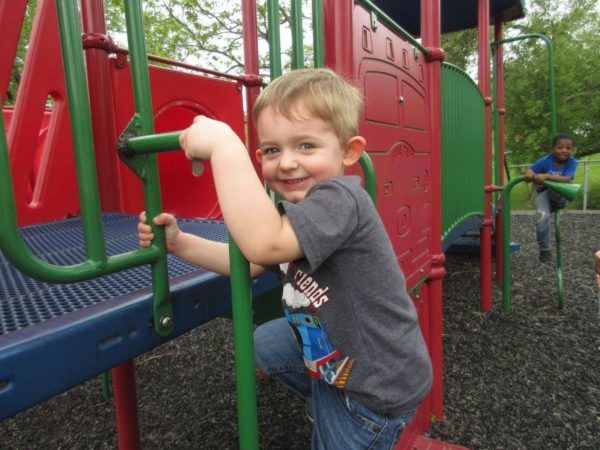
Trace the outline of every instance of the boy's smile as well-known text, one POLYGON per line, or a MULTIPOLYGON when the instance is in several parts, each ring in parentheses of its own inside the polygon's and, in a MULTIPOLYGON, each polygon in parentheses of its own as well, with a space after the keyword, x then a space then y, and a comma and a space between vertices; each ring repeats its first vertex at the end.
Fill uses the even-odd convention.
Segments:
POLYGON ((308 191, 314 184, 332 177, 343 175, 344 168, 347 164, 346 157, 346 150, 341 144, 334 130, 327 122, 304 113, 301 108, 292 120, 287 118, 271 107, 267 107, 259 116, 257 122, 257 129, 260 141, 260 148, 255 155, 262 165, 262 172, 264 180, 271 189, 288 201, 297 202, 303 199, 308 191))

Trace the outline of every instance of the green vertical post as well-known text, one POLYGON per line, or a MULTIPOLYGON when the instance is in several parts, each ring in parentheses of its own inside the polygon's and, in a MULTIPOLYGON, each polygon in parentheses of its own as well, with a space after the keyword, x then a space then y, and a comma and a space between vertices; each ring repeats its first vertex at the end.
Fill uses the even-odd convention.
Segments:
POLYGON ((502 217, 503 240, 502 244, 503 246, 503 272, 502 295, 503 309, 504 313, 510 313, 511 301, 511 265, 510 252, 511 230, 511 201, 510 196, 512 188, 517 184, 525 180, 524 176, 518 176, 511 180, 508 184, 504 186, 504 191, 503 195, 504 199, 503 206, 501 213, 502 217))
POLYGON ((230 238, 229 243, 230 268, 231 272, 232 309, 235 359, 239 439, 240 450, 258 450, 258 433, 256 387, 254 355, 251 282, 248 262, 243 255, 234 240, 230 238))
MULTIPOLYGON (((142 179, 144 187, 144 197, 147 215, 155 236, 154 245, 160 250, 158 258, 151 266, 153 285, 153 298, 152 302, 154 319, 154 329, 160 336, 168 335, 174 327, 170 298, 165 237, 163 228, 155 226, 150 219, 162 212, 160 186, 157 157, 154 153, 139 157, 145 159, 144 175, 142 179)), ((136 116, 141 120, 141 127, 140 134, 147 135, 154 133, 154 121, 150 87, 149 72, 145 42, 142 8, 140 0, 127 0, 125 4, 128 42, 129 46, 136 116)))
POLYGON ((267 4, 268 22, 269 61, 270 67, 270 79, 273 80, 282 74, 281 51, 280 31, 279 22, 279 0, 268 0, 267 4))
POLYGON ((56 3, 59 25, 63 64, 65 75, 65 81, 70 114, 72 138, 75 151, 75 160, 86 253, 87 258, 102 263, 106 262, 106 254, 103 234, 99 193, 98 188, 89 102, 81 36, 81 29, 77 8, 74 2, 67 0, 60 0, 56 3))
POLYGON ((494 41, 490 44, 493 46, 501 45, 507 43, 530 39, 541 39, 546 44, 547 50, 547 58, 549 74, 549 92, 551 111, 551 133, 553 137, 557 131, 557 116, 556 111, 555 88, 553 52, 553 48, 551 40, 547 36, 540 34, 530 34, 528 35, 518 36, 511 38, 503 39, 499 41, 494 41))
MULTIPOLYGON (((493 112, 492 116, 494 135, 494 175, 493 184, 499 185, 503 168, 500 156, 500 116, 498 106, 498 102, 496 90, 497 81, 497 64, 495 56, 496 47, 492 45, 492 56, 491 56, 493 68, 492 73, 492 87, 491 89, 493 101, 493 112)), ((495 192, 495 205, 500 196, 499 192, 495 192)))
POLYGON ((557 278, 558 300, 558 308, 563 310, 563 304, 564 288, 562 266, 562 256, 561 237, 560 216, 559 211, 555 211, 554 215, 555 227, 556 250, 557 264, 557 278))
POLYGON ((302 20, 303 22, 302 9, 302 0, 292 0, 291 5, 291 22, 292 44, 292 68, 295 69, 304 68, 303 40, 303 27, 302 20))
POLYGON ((324 66, 324 54, 323 31, 323 4, 322 0, 312 0, 312 17, 313 41, 314 67, 319 68, 324 66))

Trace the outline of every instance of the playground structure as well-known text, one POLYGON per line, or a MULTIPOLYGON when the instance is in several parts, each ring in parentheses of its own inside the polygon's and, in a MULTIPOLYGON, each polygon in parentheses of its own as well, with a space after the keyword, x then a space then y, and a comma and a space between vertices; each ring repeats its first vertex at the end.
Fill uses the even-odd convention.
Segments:
MULTIPOLYGON (((0 245, 3 251, 0 308, 0 420, 112 368, 120 448, 139 448, 132 358, 232 309, 235 341, 240 447, 257 448, 255 381, 252 354, 252 298, 279 288, 273 274, 250 280, 246 264, 232 241, 232 285, 227 279, 186 264, 166 254, 160 229, 151 249, 137 249, 135 224, 142 209, 152 216, 165 209, 183 218, 182 229, 215 239, 227 240, 208 163, 202 178, 193 177, 188 162, 177 150, 177 134, 199 113, 225 121, 254 149, 256 138, 252 122, 244 123, 244 108, 250 110, 263 82, 258 75, 256 4, 250 0, 243 0, 245 76, 181 70, 147 64, 140 0, 126 1, 129 52, 115 47, 106 33, 102 0, 81 0, 81 19, 72 0, 39 0, 15 108, 3 108, 3 132, 0 138, 0 245), (45 107, 50 96, 52 109, 45 107)), ((442 349, 442 281, 445 274, 443 252, 466 230, 481 229, 481 309, 491 309, 492 271, 492 230, 495 219, 496 279, 503 280, 501 216, 493 212, 494 185, 503 186, 501 170, 492 181, 491 158, 492 105, 497 113, 496 167, 502 167, 503 101, 501 45, 495 45, 495 103, 491 98, 489 24, 493 20, 496 43, 502 40, 502 22, 523 16, 522 1, 463 0, 460 7, 444 8, 449 3, 429 0, 383 1, 313 0, 315 66, 326 65, 362 87, 366 105, 359 132, 367 139, 369 158, 356 173, 363 175, 389 234, 407 282, 433 362, 435 381, 431 392, 400 440, 399 449, 418 441, 433 417, 443 418, 442 349), (440 33, 476 26, 479 31, 479 81, 476 85, 465 72, 443 62, 440 33)), ((0 92, 6 92, 27 0, 0 3, 0 41, 6 58, 0 61, 0 92)), ((277 11, 279 2, 269 0, 271 77, 281 74, 277 11)), ((293 54, 294 67, 302 65, 301 45, 296 38, 293 54)))

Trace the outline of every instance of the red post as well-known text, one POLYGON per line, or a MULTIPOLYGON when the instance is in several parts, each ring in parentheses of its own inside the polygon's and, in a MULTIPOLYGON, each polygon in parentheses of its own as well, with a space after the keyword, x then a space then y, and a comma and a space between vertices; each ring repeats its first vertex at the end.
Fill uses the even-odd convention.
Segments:
POLYGON ((421 27, 422 43, 430 52, 426 66, 426 90, 429 102, 429 118, 431 157, 431 176, 433 180, 439 180, 433 186, 431 203, 438 206, 432 208, 431 241, 432 263, 427 283, 429 290, 429 331, 430 355, 432 360, 434 380, 431 392, 432 413, 438 419, 443 418, 443 388, 442 309, 442 287, 445 270, 444 266, 445 258, 442 251, 441 176, 442 157, 441 152, 441 66, 444 55, 440 48, 441 42, 441 17, 440 0, 421 0, 421 27))
MULTIPOLYGON (((256 0, 243 0, 242 5, 243 38, 244 54, 244 69, 246 75, 255 76, 259 76, 258 37, 256 11, 256 0)), ((251 156, 258 147, 258 139, 255 126, 252 120, 252 111, 257 98, 260 93, 260 85, 246 86, 246 97, 248 132, 248 145, 251 156)), ((252 158, 255 163, 255 167, 260 174, 260 171, 257 162, 252 158)))
MULTIPOLYGON (((499 135, 497 140, 498 146, 496 150, 499 154, 499 167, 497 171, 498 177, 495 183, 499 186, 504 186, 505 142, 505 115, 504 92, 504 79, 503 46, 499 45, 495 47, 495 67, 496 65, 495 87, 496 107, 498 111, 498 125, 497 129, 499 135)), ((497 213, 495 217, 495 278, 498 283, 501 283, 503 279, 503 235, 501 214, 503 194, 499 194, 497 206, 497 213)), ((503 39, 503 19, 502 14, 497 14, 494 19, 494 41, 500 41, 503 39)))
POLYGON ((140 443, 140 437, 138 421, 136 391, 133 360, 130 360, 112 369, 111 371, 114 391, 116 420, 117 424, 118 446, 120 450, 138 450, 141 448, 140 443))
POLYGON ((350 1, 330 0, 323 0, 324 29, 325 43, 325 66, 330 68, 339 74, 343 75, 346 79, 351 80, 354 78, 354 70, 353 63, 354 59, 353 46, 353 14, 354 2, 350 1))
POLYGON ((0 2, 0 42, 2 42, 3 52, 2 62, 0 60, 0 104, 4 105, 14 60, 17 52, 18 43, 21 30, 26 12, 27 4, 27 0, 14 0, 11 2, 0 2))
MULTIPOLYGON (((490 58, 489 25, 490 15, 489 0, 478 0, 478 82, 479 88, 485 100, 485 141, 484 184, 481 189, 491 184, 491 164, 490 111, 491 106, 490 87, 490 58)), ((482 311, 489 311, 492 307, 492 260, 491 241, 493 220, 491 216, 491 192, 484 192, 484 213, 483 226, 481 230, 480 249, 481 276, 480 283, 480 306, 482 311)))
POLYGON ((82 0, 83 42, 85 50, 88 83, 96 160, 102 209, 106 211, 120 210, 119 180, 117 169, 118 161, 116 147, 116 137, 114 110, 114 102, 111 85, 107 45, 101 45, 110 43, 106 30, 103 0, 82 0))

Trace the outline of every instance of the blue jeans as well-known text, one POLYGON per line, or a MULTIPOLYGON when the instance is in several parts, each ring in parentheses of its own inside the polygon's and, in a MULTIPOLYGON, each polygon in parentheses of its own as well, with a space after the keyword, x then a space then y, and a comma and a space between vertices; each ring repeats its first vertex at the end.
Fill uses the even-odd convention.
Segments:
POLYGON ((303 357, 294 334, 286 318, 279 318, 259 326, 254 333, 256 363, 263 372, 281 382, 288 388, 305 399, 309 399, 312 406, 313 425, 311 450, 326 450, 392 449, 403 430, 415 414, 414 408, 399 416, 391 417, 374 411, 347 396, 344 391, 308 375, 303 361, 303 357))
POLYGON ((536 224, 536 236, 538 245, 540 251, 546 250, 550 250, 550 227, 551 207, 548 188, 545 190, 537 193, 536 204, 538 215, 538 220, 536 224))

